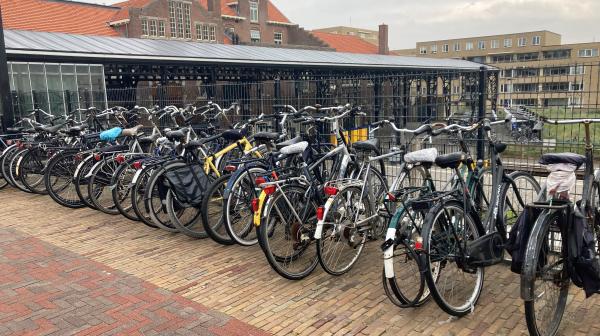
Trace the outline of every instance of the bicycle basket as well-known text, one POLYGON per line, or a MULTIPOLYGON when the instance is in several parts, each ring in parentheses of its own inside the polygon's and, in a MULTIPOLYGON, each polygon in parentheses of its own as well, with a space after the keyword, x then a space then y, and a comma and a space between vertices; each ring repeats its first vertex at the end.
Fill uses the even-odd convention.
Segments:
POLYGON ((201 203, 204 195, 209 186, 210 182, 208 177, 205 173, 201 164, 197 163, 169 170, 164 175, 170 188, 182 207, 192 207, 199 206, 201 203))

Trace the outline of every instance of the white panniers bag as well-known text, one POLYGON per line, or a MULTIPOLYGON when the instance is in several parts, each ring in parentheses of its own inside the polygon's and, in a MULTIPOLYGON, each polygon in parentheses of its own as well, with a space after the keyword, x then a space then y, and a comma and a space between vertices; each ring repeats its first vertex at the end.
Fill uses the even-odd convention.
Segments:
POLYGON ((546 182, 548 194, 550 196, 556 195, 562 198, 568 198, 570 191, 574 186, 576 182, 576 176, 575 171, 577 170, 577 166, 572 164, 562 163, 556 164, 550 164, 546 166, 550 173, 547 178, 547 182, 546 182))

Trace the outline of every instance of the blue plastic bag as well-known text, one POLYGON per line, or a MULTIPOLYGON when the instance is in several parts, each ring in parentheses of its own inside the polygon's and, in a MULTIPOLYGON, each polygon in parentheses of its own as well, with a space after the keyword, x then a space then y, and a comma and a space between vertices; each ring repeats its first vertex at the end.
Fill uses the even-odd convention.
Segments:
POLYGON ((122 128, 118 127, 114 127, 114 128, 104 131, 100 133, 100 140, 102 141, 106 141, 111 142, 121 135, 122 131, 122 128))

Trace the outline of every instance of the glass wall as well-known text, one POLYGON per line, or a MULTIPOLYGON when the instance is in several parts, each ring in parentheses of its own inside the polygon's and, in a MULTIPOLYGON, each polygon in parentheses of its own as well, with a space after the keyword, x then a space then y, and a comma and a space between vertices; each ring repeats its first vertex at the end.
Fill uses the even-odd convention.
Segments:
POLYGON ((105 82, 104 77, 103 65, 78 64, 35 63, 9 62, 8 64, 11 88, 16 119, 24 116, 35 107, 57 116, 66 114, 80 108, 96 107, 102 109, 107 107, 105 82))

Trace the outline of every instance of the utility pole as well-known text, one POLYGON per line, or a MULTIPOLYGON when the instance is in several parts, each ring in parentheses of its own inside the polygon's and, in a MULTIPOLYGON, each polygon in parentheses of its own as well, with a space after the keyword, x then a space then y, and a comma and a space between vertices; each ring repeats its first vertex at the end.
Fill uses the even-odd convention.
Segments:
POLYGON ((0 106, 2 117, 3 132, 8 127, 14 126, 14 113, 12 105, 7 59, 2 18, 2 10, 0 5, 0 106))

